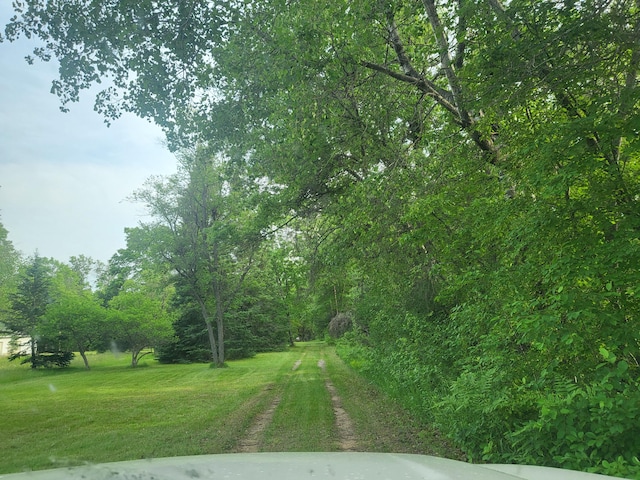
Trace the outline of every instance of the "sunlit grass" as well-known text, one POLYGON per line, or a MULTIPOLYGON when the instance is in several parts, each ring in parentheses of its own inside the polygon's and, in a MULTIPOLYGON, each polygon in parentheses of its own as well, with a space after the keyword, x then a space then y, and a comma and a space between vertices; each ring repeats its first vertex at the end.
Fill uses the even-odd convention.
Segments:
POLYGON ((260 435, 259 446, 260 451, 332 451, 338 448, 337 432, 330 395, 324 382, 329 377, 342 399, 342 405, 352 419, 360 450, 426 453, 455 457, 460 455, 427 426, 419 424, 394 403, 342 362, 332 348, 318 342, 300 345, 285 352, 261 354, 251 359, 229 362, 229 368, 213 369, 207 364, 177 365, 160 365, 149 356, 135 369, 130 367, 130 359, 127 355, 92 354, 89 360, 92 369, 87 371, 78 357, 68 369, 32 370, 29 366, 8 362, 6 358, 0 358, 0 411, 2 415, 0 442, 0 473, 34 470, 86 463, 98 463, 145 458, 230 452, 236 451, 258 414, 265 411, 277 396, 280 400, 271 422, 260 435), (317 365, 320 359, 325 361, 325 371, 317 365), (291 370, 297 360, 301 360, 299 367, 291 370))
POLYGON ((89 361, 92 369, 87 372, 77 358, 69 369, 36 370, 0 358, 0 410, 3 422, 0 438, 0 473, 39 469, 90 462, 101 462, 142 458, 226 452, 232 449, 251 418, 261 406, 248 401, 289 371, 295 357, 288 353, 258 355, 253 359, 231 362, 228 369, 212 369, 206 364, 178 365, 159 365, 150 358, 145 360, 146 366, 134 369, 129 367, 129 357, 109 354, 92 355, 89 361))
POLYGON ((282 387, 282 398, 271 423, 266 429, 261 447, 261 451, 331 451, 336 450, 334 418, 330 395, 325 386, 325 378, 322 371, 318 365, 325 347, 322 343, 308 343, 304 349, 300 349, 300 353, 294 361, 302 360, 297 369, 290 372, 286 378, 282 387))

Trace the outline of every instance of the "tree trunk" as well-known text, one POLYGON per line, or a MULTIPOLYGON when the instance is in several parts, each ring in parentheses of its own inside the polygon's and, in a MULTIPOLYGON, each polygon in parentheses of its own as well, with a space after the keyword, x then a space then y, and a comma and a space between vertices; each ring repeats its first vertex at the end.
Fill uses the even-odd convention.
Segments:
POLYGON ((219 355, 214 333, 211 322, 207 317, 205 321, 207 328, 208 335, 212 354, 212 362, 217 365, 219 362, 219 355))
POLYGON ((36 341, 34 337, 31 337, 30 341, 31 353, 31 368, 36 368, 36 355, 37 357, 36 341))
POLYGON ((221 367, 224 363, 225 358, 224 347, 224 321, 223 323, 224 315, 221 299, 221 295, 216 292, 216 319, 218 338, 218 354, 219 364, 221 367))
POLYGON ((131 366, 135 368, 138 364, 138 356, 139 350, 134 348, 133 347, 131 351, 132 353, 132 357, 131 366))
POLYGON ((90 370, 90 368, 86 354, 85 350, 81 348, 79 348, 79 352, 84 362, 85 368, 88 370, 90 370))
POLYGON ((223 366, 225 358, 224 349, 224 318, 222 287, 222 283, 219 277, 220 273, 220 265, 218 248, 218 244, 214 243, 212 251, 213 269, 212 287, 216 304, 216 320, 218 339, 218 366, 223 366))
POLYGON ((201 308, 201 312, 206 325, 209 339, 212 357, 212 362, 217 365, 219 362, 219 358, 217 346, 216 341, 211 322, 209 316, 207 308, 202 299, 198 298, 199 303, 201 308))

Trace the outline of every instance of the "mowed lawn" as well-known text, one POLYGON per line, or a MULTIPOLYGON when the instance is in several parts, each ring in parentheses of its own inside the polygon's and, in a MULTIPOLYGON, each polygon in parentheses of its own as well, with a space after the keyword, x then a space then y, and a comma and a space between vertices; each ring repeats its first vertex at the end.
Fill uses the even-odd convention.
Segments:
POLYGON ((33 370, 27 365, 21 365, 0 357, 0 453, 0 474, 81 464, 155 457, 231 452, 256 415, 268 406, 277 390, 269 387, 283 383, 283 377, 291 375, 293 365, 300 356, 300 349, 294 348, 286 352, 259 355, 252 359, 229 362, 229 368, 213 369, 206 364, 176 365, 160 365, 149 357, 137 369, 131 369, 127 355, 97 354, 90 357, 91 371, 85 371, 78 357, 68 369, 33 370))

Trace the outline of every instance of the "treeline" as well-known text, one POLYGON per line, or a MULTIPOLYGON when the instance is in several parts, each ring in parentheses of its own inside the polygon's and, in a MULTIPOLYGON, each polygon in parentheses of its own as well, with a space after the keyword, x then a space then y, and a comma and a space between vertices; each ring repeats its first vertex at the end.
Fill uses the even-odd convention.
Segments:
POLYGON ((640 385, 639 379, 640 189, 639 132, 640 5, 634 0, 519 0, 395 1, 201 2, 197 0, 121 3, 118 9, 85 8, 81 0, 48 3, 26 0, 6 32, 9 40, 25 33, 48 42, 35 56, 56 55, 65 65, 55 89, 65 104, 98 78, 112 77, 114 86, 97 96, 96 108, 111 119, 124 108, 163 125, 173 148, 188 152, 182 176, 150 184, 135 196, 149 207, 157 223, 129 231, 130 242, 145 235, 165 239, 146 252, 150 259, 162 257, 203 322, 214 363, 226 358, 220 325, 232 326, 267 293, 284 301, 275 310, 303 327, 340 334, 339 351, 353 365, 402 399, 415 413, 438 426, 476 461, 542 464, 627 476, 638 476, 640 385), (236 294, 253 278, 260 278, 246 304, 236 294), (278 265, 271 275, 258 275, 266 265, 278 265))
MULTIPOLYGON (((143 252, 136 245, 148 231, 142 227, 128 231, 128 247, 117 252, 106 265, 84 256, 72 257, 68 263, 35 255, 25 258, 14 250, 3 228, 0 246, 6 254, 1 262, 3 279, 0 295, 0 336, 12 337, 10 359, 30 363, 32 367, 67 367, 76 353, 81 356, 86 368, 90 368, 88 352, 97 351, 130 352, 132 367, 137 366, 141 358, 150 354, 163 363, 213 362, 209 346, 206 326, 201 315, 201 306, 194 298, 183 278, 159 257, 145 257, 162 239, 150 239, 143 252)), ((245 280, 233 291, 233 301, 226 306, 227 327, 225 333, 226 356, 213 363, 217 366, 224 364, 224 360, 250 357, 259 352, 281 350, 291 343, 292 335, 304 334, 306 328, 287 317, 287 297, 295 290, 293 284, 289 290, 268 288, 272 276, 281 275, 282 265, 278 265, 278 252, 271 251, 263 244, 260 252, 254 252, 255 261, 263 266, 250 275, 244 272, 245 280)), ((215 305, 215 298, 207 298, 205 303, 215 305)), ((218 336, 219 325, 212 328, 218 336)))
POLYGON ((144 350, 159 345, 171 336, 171 315, 165 301, 170 293, 159 285, 146 289, 143 283, 130 279, 118 289, 117 295, 107 297, 103 288, 92 290, 89 277, 98 273, 104 276, 104 266, 84 256, 72 257, 68 263, 42 257, 37 253, 26 259, 13 250, 4 230, 2 241, 3 252, 12 254, 3 259, 3 266, 10 275, 5 276, 1 300, 0 335, 12 337, 10 360, 22 359, 22 363, 30 363, 32 368, 57 366, 64 367, 69 365, 76 351, 82 356, 86 369, 90 368, 87 352, 94 350, 130 350, 132 354, 132 366, 136 365, 144 350))

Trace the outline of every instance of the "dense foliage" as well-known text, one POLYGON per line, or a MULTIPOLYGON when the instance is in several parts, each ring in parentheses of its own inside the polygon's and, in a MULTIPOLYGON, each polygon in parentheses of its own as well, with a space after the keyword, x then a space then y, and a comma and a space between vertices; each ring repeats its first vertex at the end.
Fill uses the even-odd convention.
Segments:
POLYGON ((12 243, 8 238, 8 233, 4 226, 0 222, 0 333, 2 330, 2 323, 10 308, 10 295, 14 292, 18 267, 20 258, 19 254, 15 249, 12 243))
MULTIPOLYGON (((344 334, 347 316, 352 328, 339 340, 342 355, 455 440, 473 460, 543 464, 627 476, 640 476, 638 417, 640 401, 640 296, 640 181, 639 134, 640 4, 635 0, 463 0, 451 1, 259 2, 135 1, 107 2, 26 0, 21 2, 5 36, 33 35, 46 42, 35 56, 61 60, 61 78, 53 86, 64 102, 75 99, 78 91, 111 74, 114 84, 97 97, 98 109, 112 117, 123 107, 163 124, 174 147, 197 144, 181 177, 152 183, 140 196, 159 221, 141 228, 157 240, 145 258, 163 257, 180 277, 177 288, 202 315, 214 363, 224 362, 224 324, 240 336, 244 325, 285 325, 297 336, 312 330, 344 334), (265 242, 286 253, 278 256, 262 249, 265 242)), ((197 335, 185 317, 177 323, 186 336, 197 335)))

